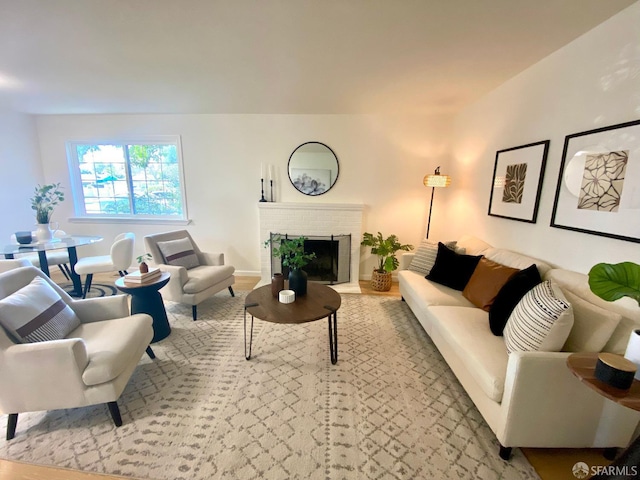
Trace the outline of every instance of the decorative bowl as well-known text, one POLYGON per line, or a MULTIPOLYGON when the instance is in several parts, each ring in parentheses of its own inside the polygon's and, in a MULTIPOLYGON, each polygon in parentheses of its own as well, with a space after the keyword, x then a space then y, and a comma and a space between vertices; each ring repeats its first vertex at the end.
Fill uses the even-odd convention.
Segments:
POLYGON ((28 244, 32 243, 33 239, 32 238, 32 233, 29 231, 19 231, 15 233, 16 241, 20 244, 28 244))
POLYGON ((282 303, 287 304, 291 303, 295 301, 295 292, 292 290, 283 290, 279 292, 279 301, 282 303))

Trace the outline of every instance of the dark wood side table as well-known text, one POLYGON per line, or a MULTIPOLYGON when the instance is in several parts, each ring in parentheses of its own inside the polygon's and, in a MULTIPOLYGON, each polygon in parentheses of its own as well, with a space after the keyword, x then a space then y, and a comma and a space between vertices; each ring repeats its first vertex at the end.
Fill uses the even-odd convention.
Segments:
MULTIPOLYGON (((610 386, 595 378, 595 368, 598 357, 598 353, 574 353, 567 358, 567 365, 571 372, 583 383, 593 390, 611 400, 621 405, 636 411, 640 411, 640 381, 634 379, 632 385, 629 390, 621 390, 610 386)), ((612 463, 612 466, 625 467, 627 472, 631 472, 633 468, 640 473, 640 436, 625 450, 621 456, 612 463)), ((624 478, 621 476, 609 476, 598 475, 591 477, 594 479, 611 479, 624 478)))
POLYGON ((337 312, 341 304, 341 296, 331 288, 321 284, 309 282, 307 288, 307 294, 296 298, 294 302, 289 304, 280 303, 278 299, 273 297, 270 284, 251 291, 245 301, 244 325, 245 357, 248 361, 251 357, 253 327, 254 317, 267 322, 283 324, 299 324, 318 320, 328 318, 330 357, 332 364, 336 364, 338 359, 337 312), (248 348, 247 347, 247 313, 251 314, 251 319, 248 348))
POLYGON ((167 284, 170 278, 170 273, 166 272, 162 272, 160 276, 153 280, 143 283, 126 283, 124 277, 115 280, 115 286, 121 291, 131 295, 131 314, 144 313, 149 314, 153 320, 154 335, 152 341, 154 343, 167 337, 171 332, 171 328, 167 316, 162 297, 159 290, 167 284))

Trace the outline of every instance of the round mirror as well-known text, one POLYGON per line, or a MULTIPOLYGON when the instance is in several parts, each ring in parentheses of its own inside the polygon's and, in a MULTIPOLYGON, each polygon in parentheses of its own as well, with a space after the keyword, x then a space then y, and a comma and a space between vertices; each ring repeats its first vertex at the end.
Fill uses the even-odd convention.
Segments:
POLYGON ((290 156, 288 166, 288 173, 290 181, 297 190, 306 195, 310 195, 314 196, 323 194, 330 190, 337 180, 339 172, 338 160, 334 152, 329 147, 322 143, 318 142, 307 142, 297 147, 290 156))

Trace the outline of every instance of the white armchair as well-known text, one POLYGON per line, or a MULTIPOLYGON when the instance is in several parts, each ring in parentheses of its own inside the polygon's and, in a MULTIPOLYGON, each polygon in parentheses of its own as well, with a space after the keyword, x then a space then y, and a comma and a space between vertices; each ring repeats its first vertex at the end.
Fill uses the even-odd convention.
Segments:
POLYGON ((19 290, 33 284, 37 276, 43 279, 53 288, 59 297, 56 305, 61 305, 60 300, 69 307, 79 319, 79 325, 61 339, 19 344, 7 325, 4 317, 0 331, 0 410, 9 414, 6 440, 14 438, 19 413, 47 410, 71 408, 106 403, 116 426, 123 425, 117 402, 145 350, 151 358, 156 358, 149 345, 153 335, 152 318, 146 314, 130 315, 126 295, 122 295, 81 300, 74 300, 37 268, 30 266, 14 269, 0 274, 0 302, 15 302, 4 307, 3 318, 11 307, 14 319, 16 309, 26 309, 16 299, 20 298, 19 290))
POLYGON ((235 282, 234 267, 224 264, 224 254, 202 252, 186 230, 180 230, 144 236, 146 251, 152 255, 152 262, 162 270, 171 273, 171 280, 161 291, 164 298, 180 303, 192 305, 192 315, 194 322, 197 318, 197 305, 226 287, 234 297, 232 286, 235 282), (190 246, 188 251, 177 252, 174 246, 176 261, 166 259, 167 245, 178 242, 182 242, 190 246))

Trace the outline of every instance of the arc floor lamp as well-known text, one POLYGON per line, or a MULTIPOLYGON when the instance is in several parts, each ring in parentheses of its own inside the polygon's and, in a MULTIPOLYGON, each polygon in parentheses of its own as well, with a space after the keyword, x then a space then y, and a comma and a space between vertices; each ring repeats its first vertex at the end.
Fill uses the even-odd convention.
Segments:
POLYGON ((426 238, 429 238, 429 233, 431 217, 435 188, 445 188, 449 186, 451 182, 451 177, 447 175, 440 175, 440 165, 435 170, 434 174, 429 174, 425 176, 423 180, 423 184, 427 187, 431 187, 432 189, 428 220, 427 228, 426 233, 426 238))

